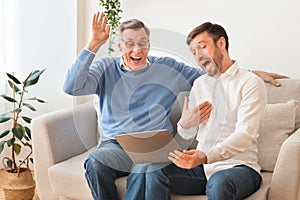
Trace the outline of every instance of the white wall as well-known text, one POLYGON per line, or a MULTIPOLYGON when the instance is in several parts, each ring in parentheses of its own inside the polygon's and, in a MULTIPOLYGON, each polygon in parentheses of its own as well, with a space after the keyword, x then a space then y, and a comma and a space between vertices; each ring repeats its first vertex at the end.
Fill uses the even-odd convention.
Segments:
MULTIPOLYGON (((300 42, 300 0, 294 0, 285 1, 281 0, 253 0, 249 1, 233 0, 228 0, 224 1, 220 0, 191 0, 187 1, 161 0, 125 0, 121 1, 124 12, 123 19, 134 18, 138 18, 145 22, 151 28, 156 28, 174 31, 185 36, 196 26, 204 22, 209 21, 220 24, 227 30, 230 41, 230 47, 229 51, 232 58, 237 59, 243 68, 254 69, 260 69, 285 74, 295 78, 300 78, 300 60, 298 58, 300 42)), ((152 38, 156 40, 162 40, 162 38, 152 38)), ((88 4, 94 1, 90 0, 88 4)), ((179 41, 172 41, 175 43, 179 41)))
MULTIPOLYGON (((71 97, 63 93, 62 86, 64 78, 67 68, 71 65, 77 54, 77 46, 76 42, 77 38, 77 1, 71 0, 28 0, 24 1, 18 0, 3 0, 5 5, 5 19, 8 26, 5 31, 7 33, 5 38, 7 49, 6 67, 1 67, 0 71, 2 75, 7 71, 9 72, 14 71, 17 76, 24 78, 31 70, 48 68, 41 77, 39 83, 30 89, 30 96, 36 96, 45 100, 47 104, 35 104, 38 112, 30 112, 30 116, 35 117, 45 113, 71 106, 73 101, 71 97)), ((10 105, 6 105, 4 109, 10 109, 10 105)), ((1 154, 0 157, 1 161, 5 154, 1 154)), ((1 97, 0 104, 3 105, 3 100, 1 97)), ((4 130, 0 130, 0 134, 4 130)))
MULTIPOLYGON (((5 45, 5 37, 4 18, 5 14, 4 9, 4 2, 2 1, 0 1, 0 73, 0 92, 1 94, 5 92, 5 74, 1 72, 3 71, 1 70, 5 68, 5 53, 4 49, 5 45)), ((5 105, 4 103, 0 103, 0 113, 3 113, 5 109, 5 105)), ((2 124, 0 124, 0 132, 1 134, 3 129, 4 131, 4 125, 2 124)))
MULTIPOLYGON (((181 1, 167 0, 162 1, 154 0, 149 1, 131 0, 122 0, 123 19, 138 18, 144 21, 149 27, 172 31, 184 38, 193 27, 207 21, 219 23, 227 29, 230 39, 230 52, 233 58, 239 59, 240 64, 248 68, 255 67, 261 69, 287 74, 293 77, 300 78, 300 72, 298 68, 300 62, 297 58, 300 41, 299 37, 300 33, 300 0, 278 1, 266 0, 262 1, 258 0, 247 1, 231 0, 224 1, 218 0, 207 1, 199 0, 190 0, 185 3, 181 1)), ((47 105, 38 105, 38 112, 33 114, 36 116, 57 109, 72 105, 72 98, 64 94, 61 89, 66 70, 70 66, 77 54, 87 41, 92 13, 100 9, 99 0, 63 0, 29 0, 25 1, 13 0, 4 0, 7 7, 6 18, 9 22, 7 45, 9 48, 7 62, 7 66, 18 75, 25 76, 29 71, 46 67, 46 71, 42 76, 38 87, 33 86, 32 90, 33 94, 43 98, 47 101, 47 105)), ((164 40, 167 38, 154 38, 152 40, 164 40)), ((186 46, 181 43, 177 46, 186 46)), ((180 42, 173 40, 175 44, 180 42)))
POLYGON ((7 38, 7 45, 8 49, 7 54, 7 71, 14 71, 16 75, 25 78, 29 72, 35 69, 39 69, 48 68, 41 77, 39 84, 30 88, 31 94, 39 97, 47 101, 47 104, 38 104, 38 112, 32 114, 35 116, 68 106, 72 99, 62 92, 62 85, 66 70, 72 63, 76 55, 76 15, 77 3, 72 0, 66 0, 62 1, 58 0, 29 0, 25 1, 13 0, 7 0, 7 19, 9 23, 7 38))

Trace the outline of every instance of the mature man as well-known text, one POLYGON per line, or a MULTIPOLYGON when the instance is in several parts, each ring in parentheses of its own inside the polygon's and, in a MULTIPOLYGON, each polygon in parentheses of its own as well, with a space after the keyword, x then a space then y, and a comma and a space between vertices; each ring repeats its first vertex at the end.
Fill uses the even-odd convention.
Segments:
POLYGON ((257 145, 259 122, 266 103, 266 92, 263 81, 253 74, 239 68, 237 61, 231 59, 228 52, 229 43, 227 34, 222 26, 207 22, 197 27, 191 31, 187 39, 187 43, 198 64, 207 74, 200 77, 195 81, 190 93, 189 99, 185 99, 182 116, 178 123, 178 133, 187 140, 196 137, 198 142, 197 149, 187 150, 182 152, 176 150, 169 154, 169 159, 174 163, 162 169, 147 173, 138 177, 145 181, 145 199, 170 199, 172 192, 182 194, 206 194, 208 199, 219 200, 230 200, 243 199, 256 191, 260 186, 262 180, 257 155, 257 145), (205 101, 211 102, 213 109, 209 119, 197 126, 197 117, 190 109, 205 101))
MULTIPOLYGON (((90 187, 94 199, 118 199, 117 190, 114 182, 115 178, 130 175, 127 181, 128 185, 125 199, 132 199, 133 193, 140 189, 140 183, 134 181, 136 173, 131 173, 133 168, 133 163, 114 138, 115 135, 131 132, 162 129, 167 129, 172 133, 174 132, 169 119, 170 110, 179 92, 185 90, 190 90, 194 81, 204 73, 203 71, 186 65, 168 57, 158 57, 148 56, 150 46, 149 37, 150 31, 141 21, 134 19, 125 21, 121 24, 119 29, 120 37, 118 48, 122 54, 120 57, 108 58, 104 58, 97 61, 93 61, 95 54, 103 44, 107 41, 110 31, 110 27, 107 23, 107 17, 102 13, 94 13, 92 23, 91 34, 86 46, 81 52, 75 62, 68 71, 64 85, 64 91, 73 96, 95 94, 99 96, 101 116, 102 135, 99 147, 93 152, 85 162, 86 178, 90 187)), ((199 124, 209 116, 210 104, 206 102, 199 105, 199 109, 195 110, 199 124), (209 112, 203 112, 204 109, 209 112)), ((273 80, 273 74, 269 74, 264 72, 260 72, 265 79, 273 80)))

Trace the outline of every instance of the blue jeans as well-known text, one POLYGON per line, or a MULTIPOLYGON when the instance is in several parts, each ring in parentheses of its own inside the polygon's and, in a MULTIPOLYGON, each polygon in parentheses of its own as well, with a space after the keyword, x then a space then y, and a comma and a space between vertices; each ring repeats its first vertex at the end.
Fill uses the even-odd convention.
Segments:
POLYGON ((115 181, 117 178, 129 175, 127 183, 126 193, 124 199, 127 200, 140 199, 140 195, 144 196, 145 188, 145 182, 143 177, 146 171, 154 171, 161 168, 165 167, 168 163, 150 164, 138 164, 134 165, 129 157, 115 140, 108 141, 102 142, 98 148, 90 154, 84 164, 85 172, 85 176, 91 191, 94 200, 115 200, 119 199, 115 181))
POLYGON ((254 170, 246 166, 242 165, 229 169, 214 173, 207 182, 202 165, 189 170, 180 168, 173 164, 168 163, 140 164, 133 165, 130 159, 120 146, 114 141, 108 141, 103 143, 93 152, 89 156, 84 165, 86 171, 85 175, 90 188, 92 195, 95 200, 115 200, 119 199, 117 189, 115 183, 115 179, 124 176, 128 176, 124 200, 154 200, 159 199, 166 200, 171 199, 171 192, 178 194, 187 194, 194 195, 207 194, 209 200, 212 199, 216 200, 220 199, 224 200, 237 199, 242 199, 256 191, 259 187, 261 183, 261 176, 254 170))
POLYGON ((117 142, 113 140, 110 141, 106 141, 100 144, 100 145, 96 150, 91 153, 85 162, 84 166, 86 171, 85 176, 91 191, 94 200, 119 200, 117 189, 115 183, 115 179, 123 176, 127 176, 130 171, 133 163, 117 142))
POLYGON ((171 200, 171 192, 178 194, 189 195, 207 195, 208 200, 231 200, 243 199, 256 191, 260 187, 262 178, 261 175, 251 168, 244 165, 240 165, 232 168, 216 172, 207 181, 202 165, 196 167, 188 170, 180 168, 173 164, 172 164, 162 169, 142 174, 132 174, 128 177, 133 177, 135 181, 142 182, 146 182, 141 189, 145 190, 144 195, 136 190, 136 192, 140 194, 139 199, 155 200, 156 199, 171 200))

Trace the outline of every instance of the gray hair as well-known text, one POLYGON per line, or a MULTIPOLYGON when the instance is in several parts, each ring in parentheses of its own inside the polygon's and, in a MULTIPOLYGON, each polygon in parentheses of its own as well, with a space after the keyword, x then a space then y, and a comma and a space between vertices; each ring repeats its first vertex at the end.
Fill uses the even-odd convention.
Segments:
POLYGON ((148 37, 150 36, 150 31, 148 27, 141 21, 137 19, 131 19, 127 20, 121 23, 118 29, 119 34, 121 35, 123 32, 123 31, 127 29, 131 29, 135 30, 142 29, 142 27, 145 31, 148 37))

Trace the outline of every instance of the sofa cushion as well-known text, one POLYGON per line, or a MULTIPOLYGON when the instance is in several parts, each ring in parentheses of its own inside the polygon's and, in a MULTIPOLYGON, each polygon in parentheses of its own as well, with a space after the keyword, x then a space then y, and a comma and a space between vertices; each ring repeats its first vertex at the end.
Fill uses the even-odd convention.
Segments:
POLYGON ((55 194, 69 198, 74 199, 80 199, 91 200, 93 199, 84 174, 85 173, 84 166, 84 162, 88 156, 95 148, 92 149, 84 153, 52 166, 48 170, 50 184, 52 189, 55 194))
POLYGON ((294 100, 289 100, 285 103, 267 104, 262 116, 260 128, 259 133, 260 135, 258 141, 258 148, 259 154, 258 152, 259 163, 263 171, 273 171, 277 158, 280 148, 284 140, 293 132, 294 132, 295 124, 296 108, 297 110, 298 101, 294 100))
MULTIPOLYGON (((85 160, 94 148, 84 153, 72 158, 57 164, 49 168, 49 178, 52 189, 54 193, 62 197, 70 199, 87 200, 92 200, 92 197, 84 176, 84 169, 83 164, 85 160)), ((263 178, 263 182, 259 190, 246 199, 249 200, 266 199, 267 194, 270 183, 272 177, 272 173, 266 172, 262 173, 263 178)), ((204 195, 180 195, 172 194, 172 200, 205 200, 208 198, 204 195)), ((116 180, 116 185, 118 189, 119 197, 121 200, 124 195, 126 191, 126 183, 127 177, 123 177, 116 180)))
MULTIPOLYGON (((277 80, 281 83, 281 87, 274 87, 272 84, 266 83, 267 92, 268 96, 268 103, 271 104, 277 103, 281 103, 285 102, 290 99, 300 100, 300 79, 281 79, 277 80)), ((295 129, 296 129, 300 128, 300 106, 298 106, 296 114, 295 129)))

